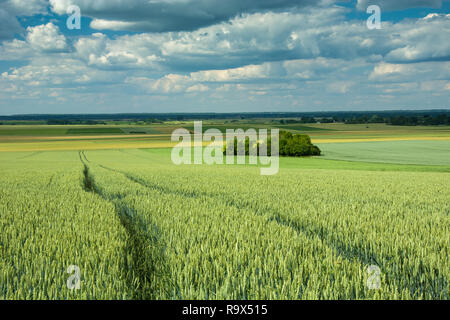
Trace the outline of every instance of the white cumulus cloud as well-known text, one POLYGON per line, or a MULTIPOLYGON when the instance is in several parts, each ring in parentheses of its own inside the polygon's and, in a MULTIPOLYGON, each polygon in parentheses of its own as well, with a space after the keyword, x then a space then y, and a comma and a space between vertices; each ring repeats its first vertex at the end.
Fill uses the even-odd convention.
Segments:
POLYGON ((50 22, 44 25, 40 25, 33 27, 27 27, 27 34, 26 38, 28 43, 34 48, 44 51, 62 51, 67 49, 67 44, 65 36, 61 34, 57 26, 50 22))

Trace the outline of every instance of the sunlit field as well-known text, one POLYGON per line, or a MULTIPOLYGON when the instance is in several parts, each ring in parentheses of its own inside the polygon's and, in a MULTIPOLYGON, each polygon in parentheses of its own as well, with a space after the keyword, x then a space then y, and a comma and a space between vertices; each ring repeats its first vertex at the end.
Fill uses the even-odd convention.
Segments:
MULTIPOLYGON (((325 156, 310 158, 282 158, 280 172, 274 176, 261 176, 257 167, 248 165, 173 165, 170 158, 171 149, 158 147, 157 143, 170 143, 170 140, 144 139, 150 146, 132 149, 134 139, 105 138, 69 139, 65 141, 7 142, 5 134, 0 148, 11 146, 10 152, 1 152, 0 203, 0 299, 449 299, 450 187, 449 141, 411 141, 319 144, 325 156), (70 290, 67 285, 69 266, 77 266, 81 274, 80 290, 70 290), (373 266, 379 268, 380 285, 375 289, 368 287, 373 266), (32 143, 34 151, 13 152, 17 145, 27 146, 32 143), (89 150, 95 144, 110 150, 89 150), (67 149, 47 152, 47 147, 67 149)), ((378 135, 394 138, 397 133, 376 131, 378 135)), ((335 128, 337 136, 353 136, 335 128)), ((425 135, 421 128, 409 135, 425 135)), ((445 126, 435 137, 445 137, 445 126)), ((91 129, 81 134, 91 135, 91 129)), ((313 137, 320 131, 310 131, 313 137)))
MULTIPOLYGON (((103 149, 167 148, 177 144, 171 141, 171 135, 174 130, 182 127, 193 131, 193 122, 174 122, 149 126, 147 125, 93 125, 89 126, 73 125, 62 126, 40 125, 29 126, 25 125, 0 125, 0 152, 17 151, 94 150, 103 149)), ((224 121, 204 121, 203 131, 213 127, 222 131, 226 129, 271 128, 277 128, 295 133, 304 133, 309 135, 314 143, 322 144, 352 142, 379 142, 402 141, 450 141, 450 126, 422 127, 390 126, 383 124, 357 125, 341 124, 273 125, 262 120, 253 122, 245 121, 234 123, 224 123, 224 121)))
POLYGON ((450 0, 354 0, 350 1, 328 0, 140 0, 116 1, 70 0, 0 0, 0 303, 17 309, 20 300, 39 307, 56 300, 72 303, 88 300, 91 306, 107 299, 107 312, 124 304, 143 307, 144 314, 164 314, 166 319, 291 318, 285 314, 305 315, 309 303, 314 314, 349 305, 384 301, 446 301, 450 299, 450 0))

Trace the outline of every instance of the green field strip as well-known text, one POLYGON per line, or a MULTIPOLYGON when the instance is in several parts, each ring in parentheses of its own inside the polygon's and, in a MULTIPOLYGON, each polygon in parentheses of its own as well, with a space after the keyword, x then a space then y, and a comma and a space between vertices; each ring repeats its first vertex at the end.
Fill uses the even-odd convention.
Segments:
MULTIPOLYGON (((244 124, 240 125, 233 124, 229 125, 202 125, 202 133, 204 133, 210 129, 217 129, 221 132, 225 134, 227 129, 237 130, 238 129, 243 129, 244 131, 250 129, 260 130, 261 129, 277 129, 289 131, 302 132, 309 132, 326 131, 324 132, 334 131, 331 129, 327 129, 296 125, 275 125, 253 124, 255 125, 249 124, 244 124)), ((194 127, 193 123, 188 125, 183 125, 182 127, 190 131, 190 132, 194 132, 194 127)))
POLYGON ((113 127, 109 127, 105 128, 73 128, 67 129, 66 134, 67 135, 87 135, 118 134, 126 134, 121 128, 113 127))
MULTIPOLYGON (((450 172, 450 165, 445 166, 441 165, 426 165, 404 164, 399 164, 376 162, 371 162, 356 160, 341 160, 329 159, 322 157, 304 157, 300 158, 284 157, 280 157, 280 170, 294 170, 301 169, 305 170, 314 169, 337 170, 377 171, 391 171, 395 172, 399 171, 410 172, 450 172)), ((134 152, 134 150, 139 150, 150 156, 147 157, 142 157, 142 158, 152 162, 153 165, 171 165, 171 148, 151 148, 147 149, 143 149, 128 149, 128 153, 134 152)), ((238 165, 244 167, 257 167, 246 164, 247 165, 238 165)), ((227 165, 213 165, 213 167, 223 167, 227 165)))
POLYGON ((424 165, 443 165, 450 166, 450 141, 385 141, 381 142, 367 142, 347 143, 325 144, 317 144, 321 149, 325 159, 370 162, 424 165))
POLYGON ((302 132, 318 132, 316 131, 325 132, 331 132, 335 131, 333 129, 325 128, 321 128, 304 125, 281 125, 277 126, 273 126, 274 128, 278 128, 281 130, 291 131, 302 132))
POLYGON ((37 136, 37 137, 42 136, 62 136, 66 135, 67 129, 65 128, 40 128, 31 126, 23 127, 13 127, 5 128, 0 125, 0 137, 5 136, 28 136, 32 137, 37 136))

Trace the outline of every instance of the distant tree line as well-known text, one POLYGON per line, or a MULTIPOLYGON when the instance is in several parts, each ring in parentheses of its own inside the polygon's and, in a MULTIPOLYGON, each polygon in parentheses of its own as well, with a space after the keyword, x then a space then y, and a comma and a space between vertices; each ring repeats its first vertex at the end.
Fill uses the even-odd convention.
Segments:
POLYGON ((0 121, 7 125, 11 121, 40 121, 58 124, 64 123, 73 124, 86 124, 81 121, 97 121, 96 124, 106 121, 130 121, 132 122, 141 121, 149 123, 158 123, 155 121, 181 121, 204 120, 227 120, 234 121, 267 119, 274 123, 284 124, 301 123, 315 123, 319 122, 324 123, 332 122, 357 123, 384 123, 402 125, 437 125, 448 124, 448 118, 450 115, 450 110, 446 109, 438 109, 434 110, 366 111, 340 111, 318 112, 264 112, 242 113, 147 113, 133 114, 129 113, 117 114, 72 114, 50 115, 46 114, 26 115, 0 116, 0 121), (66 122, 54 122, 57 120, 66 122))
POLYGON ((450 125, 450 116, 445 113, 440 114, 408 115, 381 116, 377 114, 353 116, 335 116, 327 118, 309 117, 303 117, 299 119, 290 119, 272 120, 273 123, 278 123, 282 125, 297 124, 327 123, 365 124, 384 123, 386 124, 401 126, 415 126, 422 125, 420 126, 441 125, 450 125))
POLYGON ((49 119, 51 120, 47 120, 47 125, 99 125, 103 124, 103 125, 107 124, 107 123, 103 121, 91 120, 78 120, 60 119, 49 119))
POLYGON ((420 126, 441 125, 450 125, 450 118, 447 114, 444 113, 440 114, 434 115, 412 116, 408 116, 400 115, 388 117, 383 117, 376 115, 368 116, 354 117, 350 119, 343 119, 343 122, 350 124, 359 124, 380 123, 384 123, 392 125, 403 126, 415 126, 422 125, 420 126))
MULTIPOLYGON (((293 134, 290 132, 284 131, 280 131, 279 140, 279 155, 289 157, 317 156, 321 156, 321 150, 317 146, 313 145, 309 136, 305 134, 293 134)), ((255 144, 250 145, 250 139, 246 137, 245 141, 238 141, 237 137, 234 140, 234 155, 238 155, 238 150, 244 148, 246 156, 250 155, 250 151, 252 150, 253 154, 260 155, 260 148, 267 144, 267 155, 271 157, 271 146, 272 142, 270 137, 265 141, 259 141, 255 144), (243 143, 245 145, 239 145, 239 143, 243 143)), ((227 145, 224 143, 223 152, 225 156, 227 153, 227 145)))

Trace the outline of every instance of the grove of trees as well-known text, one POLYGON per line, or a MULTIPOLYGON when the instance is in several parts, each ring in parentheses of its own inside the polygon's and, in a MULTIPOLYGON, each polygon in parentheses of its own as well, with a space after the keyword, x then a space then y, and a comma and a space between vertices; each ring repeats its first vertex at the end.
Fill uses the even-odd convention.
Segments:
MULTIPOLYGON (((279 140, 279 155, 289 157, 317 156, 321 156, 321 150, 317 146, 313 145, 309 136, 305 134, 293 134, 290 132, 284 131, 280 131, 279 140)), ((271 157, 271 146, 272 142, 270 137, 267 141, 259 141, 255 144, 250 145, 250 139, 247 137, 245 140, 245 155, 250 155, 250 151, 252 148, 254 154, 260 155, 260 148, 267 144, 267 155, 271 157)), ((238 154, 239 146, 242 150, 242 147, 237 144, 242 143, 235 137, 234 144, 234 155, 238 154)), ((224 143, 223 151, 224 155, 227 153, 227 147, 224 143)))

